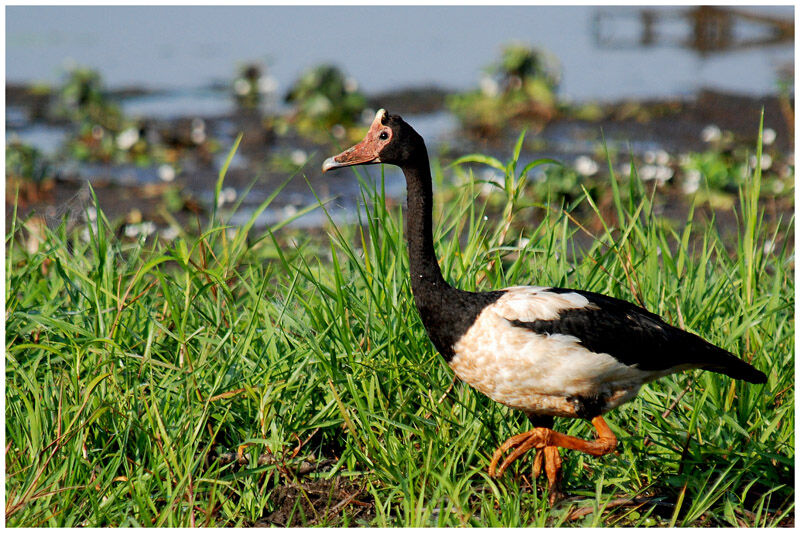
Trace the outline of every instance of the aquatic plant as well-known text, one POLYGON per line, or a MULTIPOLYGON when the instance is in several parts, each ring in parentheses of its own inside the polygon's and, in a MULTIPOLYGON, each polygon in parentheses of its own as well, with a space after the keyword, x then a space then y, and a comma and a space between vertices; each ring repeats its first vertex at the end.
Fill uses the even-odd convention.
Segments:
MULTIPOLYGON (((735 195, 746 183, 757 167, 762 174, 760 195, 772 197, 791 197, 794 189, 794 166, 791 159, 774 148, 758 154, 753 153, 747 146, 737 143, 732 133, 712 125, 705 128, 701 135, 702 139, 709 144, 709 149, 699 152, 688 152, 678 157, 678 168, 681 178, 681 186, 684 194, 697 195, 701 201, 707 201, 717 207, 732 208, 735 204, 735 195)), ((765 129, 763 135, 764 145, 773 144, 776 135, 773 129, 765 129)))
POLYGON ((59 89, 56 107, 56 114, 73 122, 95 124, 112 131, 121 129, 122 113, 119 107, 109 99, 100 74, 95 70, 83 67, 74 67, 67 71, 65 80, 59 89))
POLYGON ((503 49, 500 59, 486 68, 478 89, 464 93, 452 95, 448 100, 448 106, 466 128, 479 132, 494 132, 513 123, 523 120, 536 123, 544 123, 555 117, 557 102, 556 93, 560 79, 560 69, 557 59, 551 54, 543 49, 529 47, 520 43, 511 43, 503 49))
POLYGON ((190 127, 182 128, 181 120, 171 126, 176 130, 188 129, 185 136, 182 131, 163 131, 151 122, 126 116, 110 96, 99 73, 90 68, 76 67, 69 70, 56 98, 54 116, 68 120, 73 126, 71 133, 66 140, 62 150, 69 157, 76 160, 119 164, 131 163, 142 166, 176 162, 179 150, 201 147, 212 149, 215 145, 205 132, 204 122, 199 119, 192 119, 190 127))
POLYGON ((306 70, 286 94, 285 101, 294 105, 290 120, 300 133, 313 136, 314 132, 321 130, 329 132, 338 126, 339 131, 356 125, 366 105, 366 97, 359 91, 357 82, 352 78, 347 77, 339 68, 333 65, 324 64, 306 70))
POLYGON ((18 194, 20 203, 40 201, 42 195, 52 184, 52 165, 40 150, 33 146, 19 141, 12 141, 6 145, 6 197, 10 199, 15 198, 18 194))
POLYGON ((520 43, 511 43, 504 48, 499 61, 489 67, 487 71, 500 78, 502 90, 506 92, 516 91, 535 84, 541 84, 548 93, 554 92, 560 83, 561 73, 556 58, 543 49, 532 48, 520 43))
POLYGON ((239 67, 239 72, 232 84, 232 89, 234 97, 238 107, 245 110, 253 110, 257 109, 265 103, 268 96, 272 95, 277 90, 277 83, 275 79, 265 73, 265 69, 262 65, 255 63, 247 63, 239 67))
POLYGON ((33 146, 19 141, 12 141, 6 145, 6 154, 5 158, 7 179, 16 179, 25 180, 33 182, 41 182, 51 176, 51 165, 47 159, 40 150, 33 146))

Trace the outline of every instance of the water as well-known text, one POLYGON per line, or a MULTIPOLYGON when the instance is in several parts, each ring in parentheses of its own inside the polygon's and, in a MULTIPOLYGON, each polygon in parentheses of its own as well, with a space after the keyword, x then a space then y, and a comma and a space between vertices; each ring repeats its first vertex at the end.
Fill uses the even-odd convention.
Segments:
MULTIPOLYGON (((750 94, 775 92, 778 68, 794 63, 793 42, 702 54, 675 43, 690 38, 690 25, 672 16, 682 8, 656 7, 663 19, 656 27, 654 44, 636 44, 643 31, 636 9, 581 6, 569 7, 396 7, 280 7, 114 7, 10 6, 6 8, 6 75, 8 82, 59 81, 67 62, 99 69, 109 86, 190 91, 195 105, 209 104, 202 96, 192 92, 215 83, 229 83, 241 63, 253 61, 265 64, 284 92, 304 69, 325 61, 339 64, 369 93, 428 84, 460 90, 476 87, 482 68, 496 60, 503 44, 515 40, 548 49, 559 59, 564 70, 560 96, 573 100, 665 97, 690 94, 703 87, 750 94)), ((734 26, 734 38, 741 40, 765 34, 762 26, 753 23, 734 26)), ((793 19, 793 6, 747 9, 793 19)))
MULTIPOLYGON (((680 14, 688 8, 651 7, 659 18, 651 35, 644 31, 640 9, 584 6, 564 7, 329 7, 116 7, 10 6, 6 8, 6 82, 59 84, 70 64, 97 69, 110 89, 147 89, 145 94, 127 97, 120 102, 126 116, 162 119, 228 117, 236 108, 229 88, 240 66, 253 62, 261 64, 278 85, 270 110, 286 109, 280 98, 304 70, 324 62, 338 64, 368 94, 429 85, 460 91, 477 88, 483 68, 497 60, 504 44, 515 40, 545 49, 558 58, 563 73, 558 96, 565 101, 613 101, 627 98, 656 99, 694 95, 701 87, 756 96, 776 93, 781 69, 794 66, 793 42, 739 46, 743 41, 760 42, 770 37, 762 24, 740 23, 731 28, 732 46, 703 51, 684 45, 693 38, 691 23, 680 14)), ((23 109, 9 107, 6 111, 7 140, 18 139, 54 156, 68 134, 66 127, 29 122, 23 109)), ((158 183, 158 168, 127 165, 81 165, 69 161, 61 174, 128 185, 158 183)), ((329 215, 337 221, 352 220, 359 200, 359 184, 348 174, 313 183, 322 197, 330 198, 329 215)), ((444 111, 406 117, 433 148, 442 143, 459 143, 456 118, 444 111)), ((576 138, 573 125, 554 125, 548 133, 549 149, 569 158, 593 151, 593 140, 576 138)), ((317 201, 308 190, 281 193, 281 204, 262 213, 256 224, 272 224, 317 201)), ((268 193, 254 189, 230 222, 244 223, 268 193)), ((228 118, 221 119, 213 133, 224 147, 230 146, 238 130, 228 118)), ((405 183, 396 168, 386 167, 387 196, 401 197, 405 183)), ((245 169, 266 156, 237 153, 230 170, 245 169)), ((328 215, 318 208, 295 222, 296 226, 318 226, 328 215)), ((793 20, 793 6, 747 9, 793 20)), ((653 140, 639 139, 624 145, 638 151, 659 147, 653 140)), ((191 182, 204 205, 214 203, 212 190, 191 182)), ((224 148, 214 157, 218 169, 228 152, 224 148)), ((365 176, 377 180, 378 169, 370 169, 365 176)))
POLYGON ((146 117, 162 119, 172 119, 189 116, 223 116, 232 113, 236 108, 235 103, 228 93, 205 89, 190 89, 186 90, 172 90, 143 95, 125 99, 122 103, 122 111, 126 116, 137 117, 146 117))
POLYGON ((55 154, 61 147, 67 134, 64 128, 49 125, 33 124, 17 129, 13 129, 7 132, 6 142, 18 142, 34 146, 45 154, 55 154))

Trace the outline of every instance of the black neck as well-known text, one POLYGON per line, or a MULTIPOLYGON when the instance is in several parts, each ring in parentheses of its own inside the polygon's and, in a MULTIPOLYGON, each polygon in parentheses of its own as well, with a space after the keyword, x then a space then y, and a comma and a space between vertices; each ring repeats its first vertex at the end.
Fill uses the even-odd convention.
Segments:
POLYGON ((408 247, 412 290, 418 307, 424 307, 431 303, 430 298, 436 294, 452 289, 444 280, 436 256, 433 241, 432 209, 433 205, 432 182, 427 153, 423 146, 414 160, 403 166, 403 171, 407 180, 408 204, 406 219, 406 234, 408 247))
POLYGON ((431 175, 426 151, 423 145, 415 151, 417 156, 402 166, 407 181, 408 207, 406 218, 406 235, 408 244, 411 284, 415 302, 422 321, 433 343, 448 362, 454 355, 453 346, 472 325, 484 308, 501 296, 502 292, 476 293, 461 291, 449 285, 443 277, 434 251, 432 214, 433 200, 431 175))

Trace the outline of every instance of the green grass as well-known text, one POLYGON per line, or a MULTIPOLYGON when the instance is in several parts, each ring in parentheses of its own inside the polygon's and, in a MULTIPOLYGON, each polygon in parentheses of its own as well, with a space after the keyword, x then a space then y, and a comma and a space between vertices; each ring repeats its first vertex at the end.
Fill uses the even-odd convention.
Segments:
MULTIPOLYGON (((494 447, 530 425, 523 415, 496 404, 458 381, 427 339, 411 297, 400 207, 386 207, 383 191, 363 182, 362 225, 328 228, 330 239, 278 227, 259 235, 249 225, 231 229, 217 212, 203 235, 184 235, 172 243, 119 241, 101 210, 88 242, 63 226, 48 231, 36 252, 21 245, 28 232, 14 215, 6 239, 6 521, 10 526, 247 526, 266 518, 296 525, 445 526, 614 525, 772 526, 794 521, 794 278, 793 221, 766 221, 758 203, 760 173, 756 170, 740 193, 738 239, 723 238, 714 223, 704 224, 693 208, 683 223, 673 224, 653 214, 652 199, 636 178, 624 185, 612 179, 612 209, 600 209, 588 196, 563 207, 530 200, 527 168, 518 168, 520 142, 508 163, 472 156, 507 173, 505 183, 487 200, 463 164, 435 169, 437 248, 446 279, 466 290, 535 283, 589 289, 633 301, 751 361, 768 375, 768 384, 755 386, 698 371, 671 376, 645 387, 636 399, 605 417, 621 441, 616 453, 600 459, 565 451, 563 487, 569 498, 551 509, 543 484, 530 481, 530 456, 496 482, 485 473, 494 447), (220 460, 241 446, 246 454, 243 465, 220 460), (592 225, 577 222, 576 211, 589 212, 592 225), (446 185, 455 177, 467 186, 446 185)), ((562 419, 556 429, 589 438, 589 423, 562 419)))

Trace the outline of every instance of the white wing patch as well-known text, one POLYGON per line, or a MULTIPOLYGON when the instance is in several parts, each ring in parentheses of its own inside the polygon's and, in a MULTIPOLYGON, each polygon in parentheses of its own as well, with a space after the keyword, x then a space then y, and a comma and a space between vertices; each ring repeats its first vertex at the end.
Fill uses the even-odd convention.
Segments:
POLYGON ((562 293, 548 292, 549 287, 523 286, 517 286, 506 289, 505 294, 492 306, 499 315, 509 320, 517 320, 525 322, 532 322, 536 320, 554 320, 558 318, 561 311, 572 309, 597 309, 597 307, 581 294, 573 292, 562 293))
POLYGON ((449 364, 459 377, 494 400, 512 407, 535 413, 559 416, 575 416, 575 405, 567 399, 571 397, 604 395, 608 397, 604 410, 608 410, 633 398, 642 384, 665 374, 644 371, 622 364, 609 354, 592 352, 581 345, 577 337, 561 334, 541 334, 510 324, 514 321, 557 320, 560 312, 569 309, 591 309, 597 307, 579 293, 553 293, 542 287, 511 287, 493 304, 486 307, 466 334, 453 347, 454 355, 449 364))

